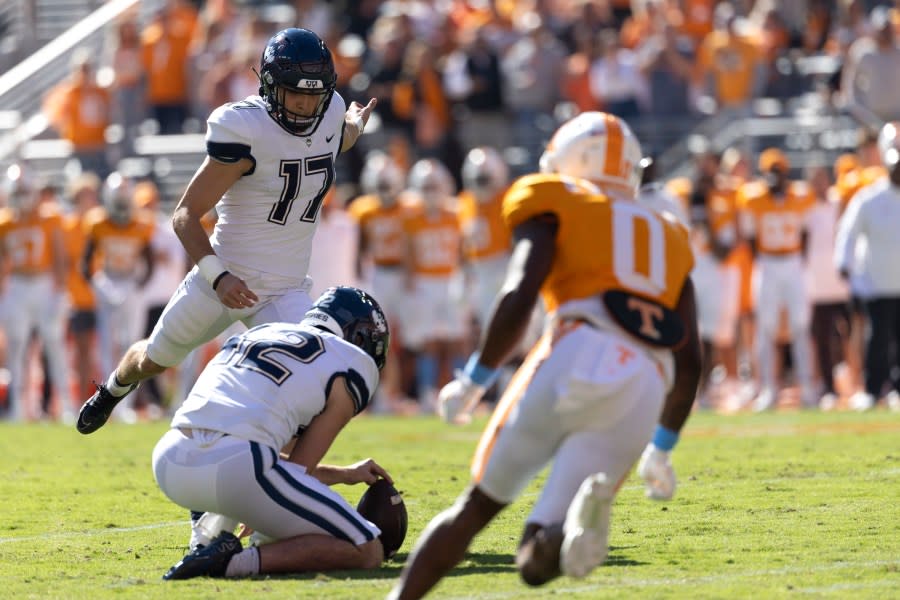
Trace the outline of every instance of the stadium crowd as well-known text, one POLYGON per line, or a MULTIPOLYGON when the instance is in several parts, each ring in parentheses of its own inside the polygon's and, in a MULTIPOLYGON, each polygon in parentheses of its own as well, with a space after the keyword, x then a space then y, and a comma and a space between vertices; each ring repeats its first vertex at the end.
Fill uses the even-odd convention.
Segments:
MULTIPOLYGON (((358 285, 373 292, 391 320, 394 347, 374 409, 405 413, 431 413, 436 393, 475 346, 506 265, 510 242, 500 217, 500 200, 515 171, 535 171, 538 164, 512 165, 513 150, 545 142, 563 115, 603 109, 632 123, 698 120, 712 114, 745 117, 755 97, 790 98, 811 91, 795 70, 800 58, 830 56, 840 68, 827 72, 821 89, 835 110, 847 110, 862 122, 858 148, 833 164, 797 169, 778 148, 699 147, 689 176, 657 180, 649 161, 644 197, 663 196, 691 229, 696 260, 701 331, 707 357, 699 408, 767 410, 780 405, 868 410, 880 400, 900 408, 900 394, 886 384, 894 372, 871 359, 894 352, 891 336, 872 335, 869 320, 884 309, 865 282, 866 250, 858 231, 840 221, 855 201, 888 182, 882 124, 900 120, 900 9, 887 2, 810 0, 806 2, 668 0, 267 2, 169 0, 147 23, 130 14, 115 24, 104 56, 73 52, 71 76, 44 98, 44 111, 59 136, 70 141, 83 174, 65 183, 34 179, 25 164, 7 172, 0 235, 3 245, 3 356, 10 376, 4 411, 10 419, 70 418, 130 343, 147 334, 190 265, 168 222, 175 198, 161 198, 157 181, 118 170, 118 159, 132 155, 138 135, 196 132, 214 107, 257 93, 258 49, 283 25, 319 31, 333 53, 340 93, 348 102, 377 98, 378 131, 341 158, 340 176, 320 216, 310 268, 315 294, 333 284, 358 285), (37 228, 55 242, 34 253, 25 234, 37 228), (23 297, 15 286, 39 276, 47 282, 23 297)), ((131 409, 115 413, 119 419, 153 418, 175 408, 218 345, 196 350, 182 366, 140 387, 131 409)))

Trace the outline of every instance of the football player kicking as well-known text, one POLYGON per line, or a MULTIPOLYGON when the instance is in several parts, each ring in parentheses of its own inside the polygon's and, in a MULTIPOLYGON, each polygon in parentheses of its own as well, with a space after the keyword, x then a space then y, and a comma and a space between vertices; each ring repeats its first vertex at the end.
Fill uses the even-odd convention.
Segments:
POLYGON ((320 207, 335 178, 334 163, 338 154, 351 148, 359 138, 375 105, 374 98, 365 106, 353 102, 348 110, 342 97, 335 92, 336 76, 331 53, 323 41, 310 30, 292 28, 281 31, 269 40, 261 57, 259 94, 215 109, 209 117, 206 138, 208 156, 199 167, 173 214, 173 227, 195 265, 170 300, 149 338, 133 344, 97 391, 82 407, 76 425, 81 434, 90 434, 104 425, 117 403, 137 387, 140 382, 182 362, 190 351, 209 341, 238 320, 250 327, 276 321, 300 322, 311 303, 307 273, 320 207), (200 220, 214 207, 219 217, 211 237, 204 230, 200 220))
POLYGON ((541 158, 541 172, 515 181, 503 200, 503 215, 514 236, 514 248, 507 276, 479 349, 456 379, 442 388, 438 404, 443 417, 450 421, 474 406, 523 332, 540 290, 550 318, 544 334, 508 385, 482 437, 473 460, 471 483, 453 506, 434 518, 418 541, 390 598, 421 598, 462 559, 471 539, 520 494, 531 479, 552 460, 551 472, 525 525, 515 561, 524 582, 540 586, 561 574, 582 578, 607 558, 610 508, 619 485, 637 460, 651 497, 671 498, 676 480, 668 457, 689 414, 697 389, 700 361, 693 289, 689 276, 693 260, 686 230, 679 223, 635 203, 642 155, 637 139, 623 121, 609 114, 588 111, 561 125, 541 158))
POLYGON ((339 287, 326 290, 299 323, 276 323, 259 326, 229 339, 204 371, 153 452, 154 476, 160 488, 172 501, 184 507, 221 515, 220 529, 207 544, 192 551, 166 573, 164 579, 185 579, 199 576, 238 577, 260 574, 374 568, 381 564, 384 555, 378 527, 361 516, 346 500, 328 487, 335 484, 373 483, 380 477, 392 482, 387 472, 370 458, 346 467, 319 464, 341 430, 370 403, 388 352, 389 331, 382 309, 372 297, 357 288, 339 287), (245 548, 232 532, 239 522, 272 541, 256 547, 245 548), (278 453, 293 441, 289 454, 278 453))

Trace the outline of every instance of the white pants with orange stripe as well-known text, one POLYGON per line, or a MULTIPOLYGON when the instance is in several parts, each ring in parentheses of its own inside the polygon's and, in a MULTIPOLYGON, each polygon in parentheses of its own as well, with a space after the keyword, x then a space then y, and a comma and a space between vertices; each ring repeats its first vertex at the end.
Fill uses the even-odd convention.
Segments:
POLYGON ((666 384, 657 363, 637 344, 619 335, 580 324, 563 325, 554 342, 549 335, 541 339, 511 381, 480 441, 472 466, 473 479, 481 491, 500 503, 511 503, 543 468, 552 462, 551 472, 527 522, 543 525, 563 522, 570 503, 583 480, 591 474, 603 472, 611 482, 623 480, 650 439, 664 402, 666 384))

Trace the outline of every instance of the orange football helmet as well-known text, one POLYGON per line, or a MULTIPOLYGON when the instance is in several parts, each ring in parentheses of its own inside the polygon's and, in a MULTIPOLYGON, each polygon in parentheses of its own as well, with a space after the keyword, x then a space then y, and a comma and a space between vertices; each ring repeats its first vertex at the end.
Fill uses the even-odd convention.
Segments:
POLYGON ((626 122, 613 114, 591 111, 582 113, 561 125, 553 135, 540 159, 540 172, 561 174, 585 179, 601 186, 614 186, 634 195, 640 186, 642 169, 641 162, 643 155, 639 141, 626 122))

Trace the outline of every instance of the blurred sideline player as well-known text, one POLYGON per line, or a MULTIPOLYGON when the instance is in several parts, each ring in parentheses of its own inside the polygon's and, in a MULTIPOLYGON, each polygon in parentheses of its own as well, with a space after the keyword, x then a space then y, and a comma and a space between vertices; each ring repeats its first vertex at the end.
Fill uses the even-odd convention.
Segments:
POLYGON ((266 573, 293 573, 349 569, 374 569, 382 563, 384 555, 379 528, 364 518, 330 486, 338 484, 374 483, 379 477, 392 481, 386 471, 370 458, 345 467, 320 463, 344 427, 370 404, 388 348, 389 328, 375 299, 357 288, 343 287, 327 289, 300 322, 269 323, 231 337, 202 373, 187 400, 175 414, 168 432, 158 441, 153 453, 153 475, 164 494, 174 503, 223 517, 203 522, 217 525, 202 547, 197 547, 167 572, 163 579, 179 580, 200 576, 243 577, 266 573), (239 522, 265 537, 267 543, 245 549, 233 532, 239 522))
MULTIPOLYGON (((96 302, 98 353, 101 370, 107 372, 113 369, 116 359, 142 336, 141 325, 144 319, 141 291, 153 275, 155 263, 151 244, 155 225, 151 216, 137 209, 134 198, 134 183, 117 172, 112 172, 101 187, 101 205, 90 210, 84 217, 86 244, 81 262, 83 274, 91 283, 96 302)), ((135 421, 136 415, 129 400, 129 411, 123 411, 121 418, 127 422, 135 421)))
MULTIPOLYGON (((144 337, 148 337, 158 321, 169 299, 178 287, 188 269, 187 256, 171 225, 170 216, 160 205, 160 192, 155 183, 149 180, 145 180, 135 183, 134 198, 136 207, 155 223, 151 243, 153 257, 153 274, 141 291, 142 301, 145 316, 144 327, 140 334, 144 337)), ((176 373, 168 373, 168 378, 152 377, 136 392, 151 418, 160 416, 164 400, 169 395, 168 390, 175 388, 172 379, 176 373)))
MULTIPOLYGON (((855 194, 862 189, 887 176, 887 171, 881 161, 877 141, 878 137, 877 132, 866 132, 860 141, 857 151, 852 159, 845 157, 836 162, 835 168, 838 173, 835 184, 835 190, 839 194, 841 206, 840 214, 844 212, 855 194)), ((858 267, 865 260, 866 244, 865 239, 858 239, 854 248, 852 263, 849 268, 850 306, 851 314, 850 321, 849 352, 853 392, 862 390, 864 384, 862 359, 865 351, 865 332, 867 324, 858 267)))
POLYGON ((692 275, 696 293, 699 331, 704 350, 703 372, 701 376, 698 400, 700 406, 710 408, 713 403, 710 387, 714 366, 723 365, 727 379, 718 382, 719 393, 729 390, 738 379, 737 339, 740 304, 741 273, 735 258, 739 242, 736 203, 736 190, 731 178, 721 174, 721 156, 708 150, 698 155, 697 174, 693 180, 685 178, 671 180, 666 187, 690 206, 691 239, 696 263, 692 275))
POLYGON ((864 359, 864 389, 851 397, 850 406, 855 410, 864 411, 872 409, 877 403, 885 384, 890 383, 892 388, 885 399, 890 408, 900 411, 900 271, 897 267, 897 256, 900 251, 898 228, 900 224, 900 122, 889 122, 882 127, 878 140, 879 154, 889 175, 863 188, 856 193, 839 221, 834 254, 835 265, 844 279, 856 275, 858 296, 862 299, 867 320, 864 359), (856 252, 860 241, 865 242, 865 253, 861 260, 856 252))
POLYGON ((85 215, 99 203, 99 193, 102 182, 94 173, 82 174, 69 187, 67 202, 68 210, 63 220, 64 245, 66 249, 67 269, 67 287, 70 303, 68 330, 73 346, 72 356, 77 380, 76 390, 79 395, 90 393, 92 386, 91 382, 97 377, 96 366, 96 309, 93 291, 81 268, 81 261, 87 241, 83 220, 85 215))
MULTIPOLYGON (((725 365, 729 375, 738 377, 737 389, 732 391, 731 408, 742 407, 756 395, 757 387, 753 380, 758 370, 755 364, 755 355, 753 346, 755 335, 755 320, 752 285, 754 266, 753 250, 750 243, 740 233, 739 211, 735 216, 739 233, 737 244, 726 261, 734 265, 739 273, 738 328, 736 344, 733 353, 733 366, 726 360, 725 365)), ((723 188, 734 191, 736 204, 736 193, 743 184, 752 178, 752 165, 746 154, 736 147, 732 146, 724 150, 721 157, 717 180, 723 188)))
POLYGON ((336 77, 331 53, 319 36, 309 30, 292 28, 277 33, 268 42, 261 57, 259 94, 215 109, 208 119, 207 154, 174 210, 173 227, 191 259, 197 264, 170 300, 150 338, 133 344, 97 391, 82 407, 76 428, 85 435, 103 426, 117 403, 145 379, 179 363, 191 352, 239 320, 249 327, 272 321, 299 321, 311 304, 307 271, 320 205, 335 178, 334 162, 339 154, 356 144, 375 105, 374 98, 364 107, 354 102, 349 109, 335 89, 336 77), (205 233, 200 219, 215 207, 219 217, 211 238, 205 233))
MULTIPOLYGON (((488 323, 495 298, 503 282, 511 250, 511 237, 502 216, 502 198, 510 183, 508 166, 496 149, 488 146, 480 146, 469 151, 464 159, 461 172, 463 188, 459 196, 459 216, 463 239, 463 256, 466 279, 467 296, 476 328, 467 337, 464 353, 472 352, 469 342, 478 339, 488 323)), ((497 381, 497 393, 501 392, 508 383, 516 364, 520 362, 529 345, 539 337, 543 319, 543 311, 538 305, 533 314, 530 328, 534 333, 525 336, 520 352, 513 353, 511 364, 504 367, 497 381)))
POLYGON ((405 254, 406 298, 401 323, 407 345, 417 351, 416 374, 420 410, 427 413, 434 410, 438 386, 450 380, 454 363, 461 356, 466 329, 461 251, 462 237, 456 211, 453 179, 445 166, 435 159, 422 159, 413 164, 408 175, 408 189, 417 206, 414 212, 405 219, 403 224, 406 243, 405 254))
POLYGON ((503 215, 513 233, 514 247, 507 276, 479 351, 473 354, 462 373, 440 391, 440 411, 447 421, 472 408, 522 334, 540 290, 551 317, 547 330, 509 385, 480 441, 472 466, 472 483, 451 507, 433 519, 417 543, 390 598, 421 598, 462 559, 471 539, 519 495, 531 479, 552 460, 551 472, 525 526, 516 559, 517 568, 528 585, 540 585, 562 574, 581 578, 606 560, 611 505, 618 487, 645 450, 639 468, 655 498, 670 498, 676 484, 668 456, 693 405, 700 369, 700 353, 690 272, 693 262, 686 229, 674 220, 635 203, 642 157, 638 142, 626 124, 615 116, 588 111, 563 124, 552 137, 541 159, 541 173, 516 180, 504 198, 503 215))
POLYGON ((835 382, 835 368, 846 361, 850 323, 849 298, 849 289, 836 270, 833 262, 836 228, 841 209, 840 200, 833 187, 827 169, 822 166, 808 169, 806 176, 814 192, 817 202, 810 210, 808 216, 807 288, 812 309, 811 328, 817 367, 822 385, 822 392, 819 399, 819 407, 826 410, 836 408, 840 394, 835 382))
POLYGON ((816 406, 818 402, 812 387, 812 356, 809 338, 810 311, 804 261, 808 212, 816 203, 808 183, 788 180, 789 162, 783 152, 775 148, 763 150, 759 158, 759 168, 762 179, 742 184, 738 198, 742 233, 751 243, 756 258, 753 287, 756 310, 756 339, 754 345, 757 356, 760 390, 753 402, 752 410, 763 411, 775 406, 778 394, 775 370, 775 352, 782 311, 786 311, 795 376, 803 406, 816 406))
POLYGON ((508 167, 498 152, 492 147, 476 147, 467 153, 462 166, 463 189, 459 196, 459 216, 463 237, 463 252, 475 317, 480 329, 484 329, 488 321, 493 303, 503 281, 511 247, 511 236, 502 218, 502 198, 510 183, 508 167))
POLYGON ((19 421, 30 417, 26 404, 29 363, 28 350, 32 332, 37 329, 48 363, 49 377, 57 394, 62 419, 71 421, 74 417, 68 378, 68 360, 65 342, 64 325, 66 305, 66 259, 61 215, 54 204, 40 204, 38 190, 40 185, 24 165, 14 164, 8 168, 3 179, 3 191, 8 200, 8 207, 0 209, 0 294, 3 298, 3 322, 7 339, 7 361, 10 377, 9 419, 19 421))
POLYGON ((401 315, 406 305, 404 265, 404 241, 403 222, 410 210, 409 205, 401 200, 405 179, 403 171, 387 154, 379 152, 368 155, 360 176, 362 195, 353 200, 348 207, 349 214, 359 223, 359 246, 357 254, 357 278, 361 281, 370 279, 373 295, 379 299, 391 329, 391 347, 373 410, 399 412, 404 411, 403 392, 404 373, 414 378, 414 365, 403 364, 404 333, 400 325, 401 315), (371 264, 371 274, 363 272, 371 264))

